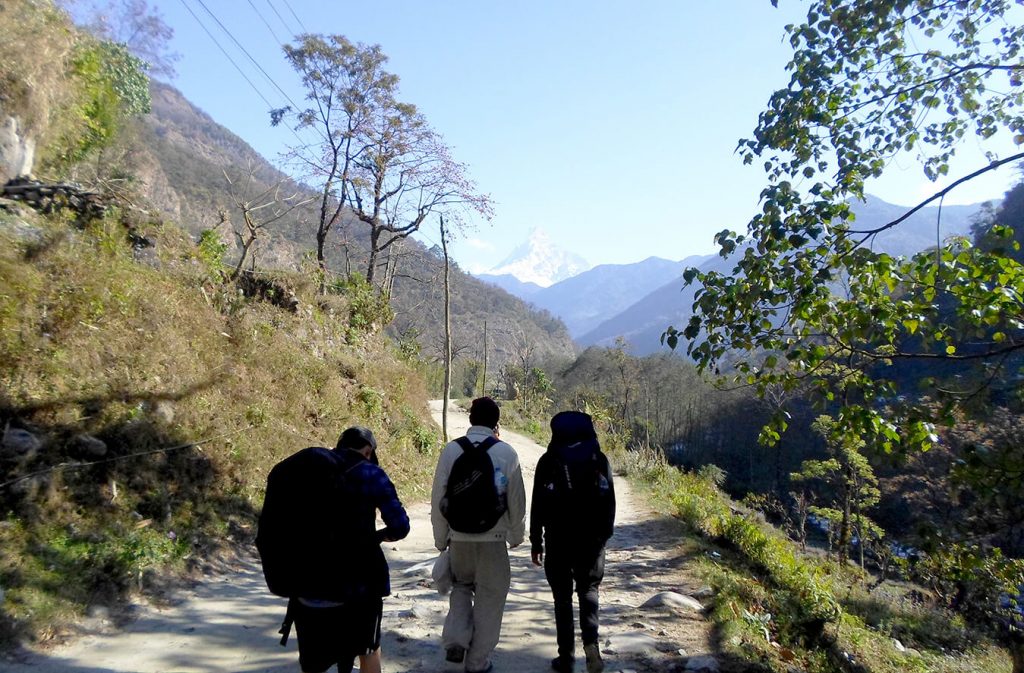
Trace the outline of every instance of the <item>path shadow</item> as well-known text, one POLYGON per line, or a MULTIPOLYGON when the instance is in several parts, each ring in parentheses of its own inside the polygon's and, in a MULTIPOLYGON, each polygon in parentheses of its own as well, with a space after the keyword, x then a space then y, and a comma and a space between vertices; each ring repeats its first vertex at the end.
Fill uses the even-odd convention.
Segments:
MULTIPOLYGON (((0 508, 9 519, 0 532, 0 545, 17 550, 18 561, 0 563, 0 581, 14 607, 23 613, 34 611, 32 595, 43 594, 84 611, 87 607, 109 613, 112 622, 122 622, 132 617, 125 609, 132 595, 141 588, 153 595, 163 592, 173 581, 147 569, 175 555, 185 555, 193 567, 214 551, 242 541, 251 534, 241 526, 218 526, 218 521, 255 521, 256 513, 247 498, 215 487, 226 479, 214 461, 155 410, 158 402, 183 400, 212 387, 216 380, 211 378, 180 389, 163 391, 116 391, 101 395, 73 396, 16 404, 0 393, 0 434, 10 427, 32 438, 24 450, 0 449, 0 508), (107 412, 110 405, 136 406, 141 412, 125 420, 99 420, 124 416, 107 412)), ((0 647, 14 648, 31 636, 29 624, 0 611, 0 647)), ((43 625, 61 632, 65 625, 53 623, 43 625)))

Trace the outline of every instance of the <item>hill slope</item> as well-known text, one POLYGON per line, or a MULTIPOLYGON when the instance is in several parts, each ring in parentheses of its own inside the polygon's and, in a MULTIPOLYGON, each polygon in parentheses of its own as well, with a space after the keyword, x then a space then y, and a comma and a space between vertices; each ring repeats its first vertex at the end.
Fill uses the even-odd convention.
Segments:
MULTIPOLYGON (((195 237, 203 230, 217 227, 221 211, 237 222, 241 216, 234 211, 224 175, 225 170, 236 181, 253 171, 252 193, 282 182, 282 194, 308 189, 287 178, 239 138, 192 105, 174 88, 156 81, 152 84, 153 112, 140 122, 139 139, 132 147, 132 157, 148 198, 167 216, 177 221, 195 237)), ((535 345, 537 355, 570 356, 575 348, 563 324, 503 291, 453 268, 453 327, 456 342, 473 342, 487 319, 535 345)), ((420 243, 407 238, 399 251, 401 268, 391 298, 396 317, 393 334, 416 332, 423 352, 432 354, 443 339, 443 294, 441 286, 443 263, 420 243)), ((314 246, 315 213, 310 205, 275 225, 258 249, 258 264, 265 268, 300 269, 303 255, 314 246)), ((365 261, 366 238, 356 222, 344 221, 329 244, 328 261, 332 270, 361 269, 365 261), (343 238, 348 244, 347 250, 340 244, 343 238)), ((503 362, 508 350, 498 345, 490 355, 496 369, 503 362)), ((223 241, 235 248, 230 226, 221 225, 218 230, 223 241)))
MULTIPOLYGON (((583 346, 600 345, 610 347, 620 335, 628 341, 634 354, 645 355, 661 350, 660 336, 670 324, 679 328, 686 324, 691 314, 695 287, 684 287, 681 279, 669 282, 576 339, 583 346)), ((981 204, 969 206, 947 206, 942 208, 940 220, 937 207, 924 208, 906 221, 876 237, 873 249, 895 255, 909 255, 935 245, 937 235, 942 238, 969 233, 972 220, 981 208, 981 204)), ((905 212, 905 208, 890 204, 870 196, 865 203, 855 205, 857 227, 864 229, 880 226, 905 212)), ((734 263, 715 255, 697 266, 703 271, 713 270, 725 274, 731 273, 734 263)))

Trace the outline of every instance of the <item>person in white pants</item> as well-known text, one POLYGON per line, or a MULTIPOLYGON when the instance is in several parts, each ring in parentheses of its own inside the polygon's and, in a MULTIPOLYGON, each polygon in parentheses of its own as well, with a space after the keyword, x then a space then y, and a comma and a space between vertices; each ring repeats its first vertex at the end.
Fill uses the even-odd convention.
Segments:
MULTIPOLYGON (((464 450, 458 441, 452 441, 442 451, 433 480, 431 517, 436 549, 449 549, 452 578, 449 612, 443 628, 442 641, 448 662, 464 663, 466 673, 483 673, 493 668, 490 656, 499 641, 504 608, 510 584, 509 548, 515 548, 524 541, 526 518, 526 494, 518 455, 510 445, 499 440, 489 446, 488 453, 494 466, 499 495, 507 504, 506 510, 491 529, 478 533, 469 533, 453 530, 442 512, 442 501, 445 497, 452 466, 464 450)), ((489 397, 473 400, 470 411, 470 427, 465 437, 475 446, 496 437, 500 414, 497 403, 489 397)))

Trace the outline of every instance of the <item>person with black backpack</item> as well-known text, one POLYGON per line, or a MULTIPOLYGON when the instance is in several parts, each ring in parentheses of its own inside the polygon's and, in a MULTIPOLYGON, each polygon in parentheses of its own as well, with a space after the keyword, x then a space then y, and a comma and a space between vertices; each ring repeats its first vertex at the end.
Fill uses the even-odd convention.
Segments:
POLYGON ((467 673, 479 673, 493 669, 490 657, 499 640, 504 608, 510 585, 509 547, 514 548, 521 544, 525 535, 526 497, 520 463, 516 451, 496 436, 501 410, 492 398, 482 397, 472 401, 469 417, 471 425, 465 436, 450 442, 442 451, 433 481, 431 516, 436 549, 449 551, 452 585, 449 610, 442 632, 446 661, 463 664, 467 673))
POLYGON ((256 540, 268 586, 272 593, 289 599, 281 644, 286 644, 293 620, 297 629, 300 669, 305 673, 322 673, 337 663, 339 673, 349 673, 358 655, 362 673, 380 670, 379 650, 384 596, 390 595, 389 568, 380 543, 404 539, 410 531, 409 518, 388 475, 378 466, 375 438, 369 429, 357 426, 344 430, 334 450, 318 447, 305 448, 277 464, 270 472, 256 540), (376 516, 379 509, 385 527, 376 530, 376 516))
POLYGON ((605 546, 613 531, 615 512, 615 494, 609 462, 601 450, 591 417, 582 411, 562 411, 551 419, 552 438, 547 451, 537 462, 532 496, 530 532, 532 562, 538 566, 542 565, 553 595, 558 655, 552 662, 552 669, 561 673, 573 673, 575 658, 575 642, 573 604, 574 585, 578 597, 582 640, 588 673, 601 673, 604 668, 599 646, 598 626, 599 586, 604 576, 605 546))

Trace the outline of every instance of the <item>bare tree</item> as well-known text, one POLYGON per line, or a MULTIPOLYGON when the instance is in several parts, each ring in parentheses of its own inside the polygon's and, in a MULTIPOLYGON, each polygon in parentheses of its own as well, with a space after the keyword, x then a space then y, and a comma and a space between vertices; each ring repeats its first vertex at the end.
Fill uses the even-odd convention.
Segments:
POLYGON ((374 111, 390 105, 399 79, 382 68, 387 59, 379 47, 354 44, 342 35, 307 35, 297 37, 296 44, 284 46, 285 57, 300 76, 305 90, 306 107, 302 109, 287 107, 271 111, 271 125, 288 122, 297 130, 311 130, 318 138, 310 144, 292 146, 290 158, 300 165, 309 178, 317 180, 320 186, 320 206, 316 237, 317 262, 322 275, 321 291, 326 273, 325 244, 329 233, 342 217, 349 195, 355 162, 368 150, 369 125, 374 111))
POLYGON ((435 212, 448 217, 448 232, 461 224, 460 214, 468 209, 489 218, 492 213, 489 197, 476 193, 474 184, 466 176, 466 167, 452 158, 449 149, 413 105, 393 101, 390 106, 375 110, 373 123, 369 125, 368 149, 355 161, 358 171, 351 180, 350 199, 354 215, 368 227, 370 243, 367 277, 373 283, 377 269, 379 256, 391 246, 418 231, 428 215, 435 212))
POLYGON ((234 232, 241 249, 239 258, 229 278, 233 280, 239 276, 253 247, 266 228, 286 217, 298 208, 311 202, 313 198, 300 199, 299 191, 281 199, 280 193, 282 182, 266 187, 254 194, 251 193, 258 188, 254 178, 255 167, 249 162, 247 173, 241 184, 231 178, 226 171, 223 172, 233 204, 241 213, 245 227, 244 231, 235 227, 234 232))
POLYGON ((366 270, 367 279, 374 283, 382 252, 419 230, 427 216, 434 212, 446 216, 448 231, 462 227, 461 216, 469 210, 489 218, 492 212, 490 197, 476 193, 475 185, 466 176, 466 166, 453 160, 449 149, 413 105, 397 101, 398 77, 384 70, 387 59, 378 45, 368 46, 351 42, 343 36, 302 35, 294 45, 285 46, 286 57, 301 77, 309 106, 299 111, 288 107, 271 112, 272 125, 289 118, 297 129, 314 129, 320 138, 312 144, 292 148, 292 158, 300 162, 321 184, 321 206, 317 237, 317 259, 324 270, 324 243, 330 231, 350 208, 355 219, 367 227, 370 244, 366 270))
POLYGON ((132 54, 146 62, 148 66, 148 74, 172 80, 176 76, 175 63, 182 58, 180 54, 169 49, 169 45, 174 33, 173 29, 166 23, 156 6, 151 7, 146 0, 110 0, 103 2, 96 0, 65 0, 59 3, 78 21, 94 34, 104 39, 124 45, 132 54))

